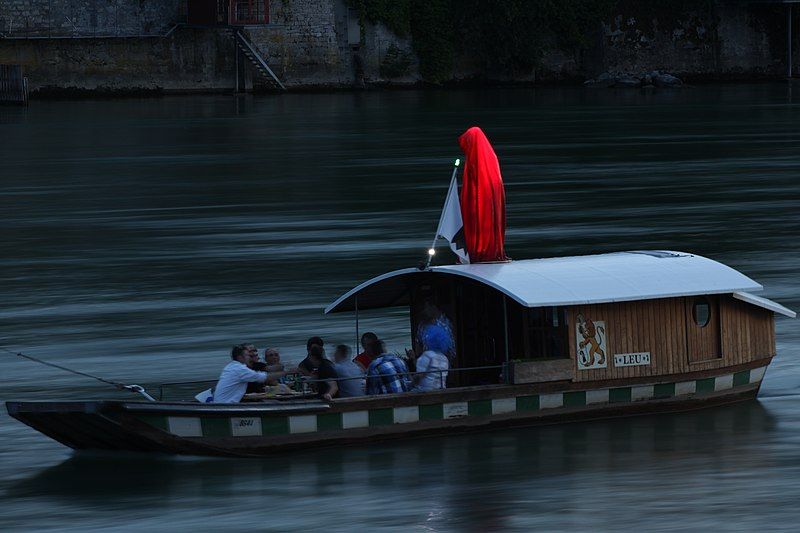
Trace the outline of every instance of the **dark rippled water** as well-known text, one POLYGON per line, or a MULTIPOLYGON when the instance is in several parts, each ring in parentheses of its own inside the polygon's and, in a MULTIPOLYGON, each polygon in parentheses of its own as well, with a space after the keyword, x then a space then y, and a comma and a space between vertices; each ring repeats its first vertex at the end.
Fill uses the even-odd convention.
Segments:
MULTIPOLYGON (((573 89, 351 93, 233 99, 225 96, 112 101, 34 102, 29 109, 0 108, 0 341, 4 346, 120 381, 146 383, 216 378, 231 344, 243 340, 280 347, 286 360, 299 360, 306 337, 318 333, 331 342, 354 342, 351 316, 323 317, 321 309, 354 284, 382 272, 415 264, 429 244, 444 196, 459 133, 475 123, 486 129, 500 157, 508 194, 508 251, 515 259, 645 248, 686 250, 708 256, 744 271, 765 285, 765 295, 798 309, 800 280, 800 98, 785 84, 699 87, 675 92, 586 91, 573 89)), ((487 433, 282 455, 264 460, 220 460, 78 455, 0 413, 0 529, 242 529, 547 530, 796 530, 800 489, 800 331, 796 321, 778 319, 778 352, 757 401, 700 412, 487 433)), ((0 354, 0 399, 126 397, 102 385, 0 354)), ((401 349, 408 334, 405 314, 370 312, 363 323, 401 349)))

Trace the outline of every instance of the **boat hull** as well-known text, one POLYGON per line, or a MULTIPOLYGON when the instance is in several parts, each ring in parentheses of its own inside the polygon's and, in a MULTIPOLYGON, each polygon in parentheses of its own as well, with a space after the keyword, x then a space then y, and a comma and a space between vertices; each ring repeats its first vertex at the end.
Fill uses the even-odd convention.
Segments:
POLYGON ((473 387, 422 394, 407 394, 337 400, 329 404, 321 401, 280 402, 226 405, 221 404, 101 401, 73 402, 7 402, 8 414, 71 448, 216 456, 262 456, 279 451, 411 437, 453 434, 505 427, 542 425, 653 413, 692 410, 756 398, 770 359, 763 360, 725 369, 644 380, 627 380, 625 384, 601 382, 591 383, 556 382, 526 385, 473 387))

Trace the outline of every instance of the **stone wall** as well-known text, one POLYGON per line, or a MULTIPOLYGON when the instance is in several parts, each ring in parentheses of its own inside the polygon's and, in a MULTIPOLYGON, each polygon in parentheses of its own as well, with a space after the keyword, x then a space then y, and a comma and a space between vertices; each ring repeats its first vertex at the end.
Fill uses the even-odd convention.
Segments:
MULTIPOLYGON (((686 13, 678 18, 664 14, 654 17, 644 12, 621 12, 603 27, 604 32, 605 68, 625 72, 648 70, 666 70, 679 75, 696 78, 744 77, 759 77, 776 74, 782 70, 783 57, 777 56, 770 44, 770 34, 758 27, 758 11, 744 5, 718 2, 713 9, 686 13)), ((775 40, 779 39, 780 35, 772 35, 775 40)))
MULTIPOLYGON (((231 28, 198 28, 176 24, 186 19, 186 0, 0 0, 0 63, 23 64, 33 94, 45 90, 68 89, 118 91, 142 90, 185 91, 234 89, 236 56, 231 28)), ((365 24, 361 29, 357 14, 347 7, 344 0, 271 0, 270 5, 270 24, 248 26, 242 29, 286 86, 292 88, 348 87, 366 83, 414 83, 418 78, 410 40, 397 37, 380 25, 365 24), (387 51, 410 61, 405 72, 389 69, 389 78, 380 73, 387 51)), ((247 80, 259 81, 254 71, 247 65, 247 80)))
MULTIPOLYGON (((262 26, 249 26, 245 31, 273 69, 288 87, 304 87, 349 86, 358 85, 362 76, 365 83, 413 83, 418 81, 416 61, 409 38, 398 37, 381 25, 365 23, 363 28, 359 27, 358 13, 348 8, 343 0, 271 0, 271 24, 262 26), (404 74, 388 77, 380 72, 392 45, 399 54, 410 59, 410 65, 404 74)), ((383 69, 385 74, 390 69, 383 69)))
MULTIPOLYGON (((186 20, 186 0, 0 0, 0 63, 22 63, 33 92, 44 89, 67 88, 117 90, 147 89, 168 91, 231 90, 236 83, 236 56, 231 28, 197 28, 174 25, 186 20)), ((639 74, 653 70, 667 71, 689 79, 780 78, 786 70, 785 7, 724 0, 697 3, 702 9, 677 13, 670 2, 619 1, 612 17, 597 23, 596 35, 587 36, 591 45, 581 50, 563 50, 555 46, 543 56, 536 70, 509 78, 501 72, 479 72, 469 57, 456 58, 455 80, 483 77, 509 82, 579 82, 603 72, 639 74)), ((270 0, 270 24, 242 28, 288 88, 352 87, 373 84, 412 84, 419 81, 418 64, 410 38, 395 35, 383 26, 365 22, 342 0, 270 0)), ((252 68, 246 77, 258 81, 252 68)), ((800 9, 796 9, 796 19, 800 28, 800 9)), ((800 50, 796 47, 795 59, 800 59, 800 50)))
POLYGON ((185 20, 185 0, 0 0, 0 35, 8 37, 67 37, 90 36, 130 36, 164 34, 174 24, 185 20))
POLYGON ((583 51, 552 50, 544 55, 539 79, 558 80, 591 78, 603 72, 636 75, 654 70, 667 71, 688 79, 701 80, 776 78, 786 73, 786 21, 785 6, 757 4, 724 0, 697 3, 703 8, 695 11, 675 12, 665 3, 650 3, 637 0, 620 0, 613 15, 598 26, 598 35, 592 36, 593 44, 583 51))
POLYGON ((260 26, 248 26, 245 31, 271 67, 282 80, 290 86, 314 85, 318 86, 352 84, 353 76, 349 55, 346 50, 347 38, 337 26, 336 6, 343 3, 326 0, 272 0, 270 7, 272 24, 260 26))
POLYGON ((369 83, 404 85, 414 84, 420 81, 419 68, 419 63, 413 48, 411 37, 399 37, 384 26, 365 23, 364 28, 364 44, 362 51, 365 67, 365 81, 369 83))
POLYGON ((108 92, 174 91, 178 92, 230 90, 235 86, 235 66, 234 41, 230 34, 211 29, 179 28, 168 37, 80 39, 69 38, 53 39, 20 39, 0 41, 0 63, 22 64, 32 94, 50 93, 55 94, 87 91, 108 92))

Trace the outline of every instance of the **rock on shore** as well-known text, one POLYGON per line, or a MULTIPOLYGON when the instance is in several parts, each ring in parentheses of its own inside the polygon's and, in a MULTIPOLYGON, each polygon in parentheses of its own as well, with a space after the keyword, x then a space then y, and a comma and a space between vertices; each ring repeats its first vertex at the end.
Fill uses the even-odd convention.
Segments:
POLYGON ((618 73, 604 72, 595 78, 584 81, 584 86, 589 87, 603 87, 628 88, 651 87, 670 88, 683 86, 683 82, 680 78, 668 73, 655 70, 650 72, 635 75, 628 73, 618 73))

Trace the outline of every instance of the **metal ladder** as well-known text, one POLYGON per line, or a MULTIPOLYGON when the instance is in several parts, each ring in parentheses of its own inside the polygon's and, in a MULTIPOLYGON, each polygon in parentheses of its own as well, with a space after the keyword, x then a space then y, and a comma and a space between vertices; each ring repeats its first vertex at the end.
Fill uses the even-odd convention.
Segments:
POLYGON ((254 67, 260 76, 274 87, 281 90, 286 90, 286 88, 278 78, 252 43, 237 29, 234 36, 238 47, 254 67))

